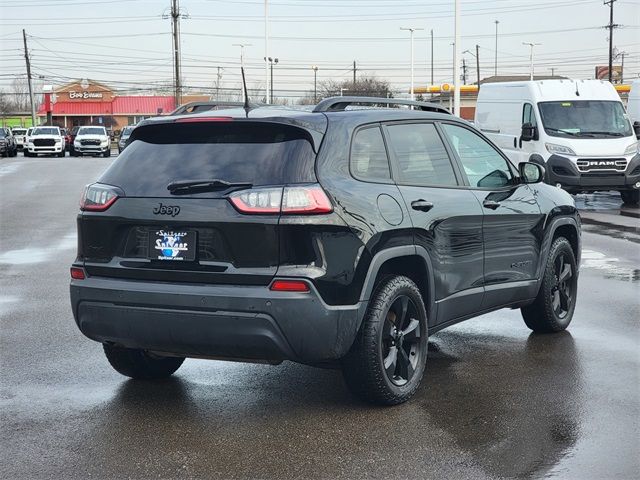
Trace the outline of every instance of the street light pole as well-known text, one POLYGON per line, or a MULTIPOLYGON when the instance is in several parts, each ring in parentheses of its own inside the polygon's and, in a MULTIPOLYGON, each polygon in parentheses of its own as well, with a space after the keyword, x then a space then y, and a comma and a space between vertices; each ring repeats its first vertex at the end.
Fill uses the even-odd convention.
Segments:
POLYGON ((269 104, 269 66, 267 62, 267 59, 269 55, 269 41, 268 18, 268 0, 264 0, 264 28, 265 56, 265 103, 269 104))
POLYGON ((460 79, 458 74, 459 70, 460 44, 460 31, 459 27, 460 23, 460 0, 455 0, 454 7, 454 67, 455 71, 454 84, 454 115, 460 117, 460 84, 459 86, 460 79))
POLYGON ((270 65, 270 99, 269 103, 273 103, 273 73, 273 69, 274 63, 277 64, 279 60, 280 59, 276 58, 268 57, 268 61, 270 65))
POLYGON ((317 76, 318 66, 315 66, 315 65, 311 67, 314 73, 314 102, 318 103, 317 102, 317 76))
POLYGON ((498 26, 499 22, 500 21, 496 20, 494 21, 495 25, 495 51, 494 72, 494 76, 497 76, 498 50, 498 26))
POLYGON ((530 48, 530 80, 532 81, 534 78, 534 71, 533 52, 534 46, 538 46, 541 45, 540 43, 522 42, 523 45, 528 45, 530 48))
POLYGON ((411 32, 410 33, 410 45, 411 77, 410 94, 411 100, 415 100, 414 91, 414 46, 413 35, 415 31, 424 30, 423 28, 402 27, 399 29, 411 32))

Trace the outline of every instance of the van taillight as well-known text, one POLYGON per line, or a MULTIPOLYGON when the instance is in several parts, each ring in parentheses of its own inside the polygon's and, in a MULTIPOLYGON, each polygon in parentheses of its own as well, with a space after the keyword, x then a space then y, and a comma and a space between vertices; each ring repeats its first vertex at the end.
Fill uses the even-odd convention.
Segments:
POLYGON ((122 194, 121 190, 113 186, 96 183, 86 186, 80 201, 80 209, 84 211, 106 211, 122 194))
POLYGON ((315 185, 310 185, 268 188, 257 188, 235 192, 228 197, 230 201, 239 212, 249 214, 273 214, 277 213, 290 214, 320 214, 332 212, 332 204, 320 185, 315 185))

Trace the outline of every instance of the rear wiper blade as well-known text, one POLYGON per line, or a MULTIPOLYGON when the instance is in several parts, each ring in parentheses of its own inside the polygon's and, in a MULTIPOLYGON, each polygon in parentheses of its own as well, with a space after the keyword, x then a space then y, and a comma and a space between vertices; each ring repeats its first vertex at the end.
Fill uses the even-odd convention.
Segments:
POLYGON ((203 179, 199 180, 186 180, 174 181, 167 185, 167 189, 170 193, 175 194, 194 192, 204 192, 223 191, 231 189, 248 188, 252 187, 252 183, 235 183, 217 179, 203 179))

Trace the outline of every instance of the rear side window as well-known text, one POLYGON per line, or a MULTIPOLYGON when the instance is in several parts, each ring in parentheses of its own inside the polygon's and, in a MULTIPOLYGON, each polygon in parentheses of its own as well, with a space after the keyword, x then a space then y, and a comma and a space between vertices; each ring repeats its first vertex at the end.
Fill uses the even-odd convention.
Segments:
POLYGON ((507 161, 498 153, 496 149, 480 136, 466 128, 450 124, 443 124, 442 126, 446 133, 461 162, 471 187, 492 188, 507 186, 513 183, 514 177, 507 161))
MULTIPOLYGON (((168 196, 167 185, 174 181, 215 179, 233 183, 249 183, 255 186, 300 183, 311 183, 316 181, 314 169, 315 155, 305 130, 292 126, 262 122, 230 122, 160 124, 138 127, 132 133, 131 142, 123 152, 99 180, 103 183, 118 186, 129 196, 168 196)), ((192 196, 215 197, 217 193, 199 193, 192 196)))
POLYGON ((387 181, 391 178, 387 154, 380 128, 378 126, 359 130, 356 134, 353 141, 351 151, 351 167, 353 175, 361 180, 380 181, 387 181))
POLYGON ((457 186, 457 182, 452 165, 444 145, 434 125, 427 123, 411 124, 389 125, 387 129, 389 134, 390 146, 398 166, 398 183, 417 185, 430 185, 457 186))

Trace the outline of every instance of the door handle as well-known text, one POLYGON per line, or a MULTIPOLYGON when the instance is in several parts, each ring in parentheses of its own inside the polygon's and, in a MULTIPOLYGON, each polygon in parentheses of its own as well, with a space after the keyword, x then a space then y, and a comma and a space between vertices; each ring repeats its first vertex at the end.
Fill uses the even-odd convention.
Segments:
POLYGON ((433 203, 426 201, 422 199, 420 199, 411 202, 411 207, 415 210, 427 212, 433 208, 433 203))
POLYGON ((483 205, 485 208, 489 208, 490 209, 495 210, 500 206, 500 202, 495 201, 491 200, 484 200, 483 205))

